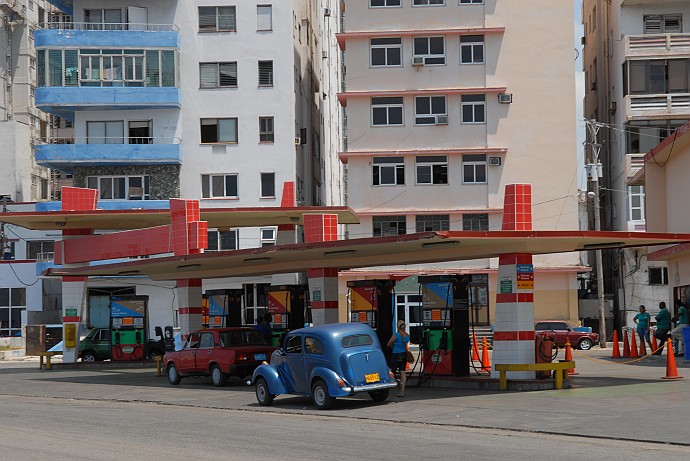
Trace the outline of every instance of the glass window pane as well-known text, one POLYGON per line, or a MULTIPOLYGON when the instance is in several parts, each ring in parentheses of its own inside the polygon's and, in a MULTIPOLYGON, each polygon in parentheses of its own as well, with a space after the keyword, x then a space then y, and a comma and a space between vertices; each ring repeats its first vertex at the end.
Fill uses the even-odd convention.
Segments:
POLYGON ((229 6, 227 7, 218 7, 218 30, 235 30, 235 6, 229 6))
POLYGON ((226 196, 231 197, 238 197, 237 176, 235 175, 227 175, 225 178, 225 184, 226 196))
POLYGON ((218 142, 237 142, 237 119, 219 119, 218 122, 218 142))
POLYGON ((389 123, 392 125, 402 125, 403 123, 403 108, 401 107, 393 107, 388 110, 389 116, 389 123))
POLYGON ((224 176, 212 176, 211 180, 212 182, 212 197, 224 197, 224 176))

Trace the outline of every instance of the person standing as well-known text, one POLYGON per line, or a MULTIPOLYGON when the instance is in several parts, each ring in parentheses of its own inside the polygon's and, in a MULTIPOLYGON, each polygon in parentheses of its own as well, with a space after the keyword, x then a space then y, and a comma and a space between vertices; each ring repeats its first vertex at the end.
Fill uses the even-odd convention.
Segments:
POLYGON ((676 323, 676 327, 670 332, 672 339, 677 340, 676 356, 680 356, 684 355, 683 328, 689 325, 689 314, 688 310, 684 304, 681 300, 677 301, 678 309, 677 314, 672 320, 676 323))
POLYGON ((649 346, 651 351, 653 352, 650 336, 649 328, 651 315, 646 311, 646 307, 643 305, 639 305, 639 312, 633 319, 637 326, 637 333, 640 339, 640 343, 643 344, 645 340, 649 346))
POLYGON ((661 355, 669 335, 671 328, 671 316, 666 307, 666 303, 662 301, 659 304, 660 311, 655 317, 657 322, 656 326, 656 330, 654 336, 660 341, 659 350, 654 353, 654 355, 661 355))
POLYGON ((395 374, 399 369, 401 377, 401 385, 398 397, 404 397, 407 375, 406 369, 407 363, 407 345, 410 340, 410 338, 405 329, 406 326, 404 320, 398 320, 397 325, 397 331, 395 331, 387 344, 388 347, 393 349, 391 358, 389 364, 391 371, 395 374))

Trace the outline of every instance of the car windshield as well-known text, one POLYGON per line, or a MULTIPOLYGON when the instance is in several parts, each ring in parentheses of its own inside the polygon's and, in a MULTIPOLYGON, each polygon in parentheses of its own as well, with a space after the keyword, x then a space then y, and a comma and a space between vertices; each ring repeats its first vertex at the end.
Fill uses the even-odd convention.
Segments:
POLYGON ((219 335, 221 347, 233 346, 254 345, 267 345, 261 334, 257 331, 250 331, 240 330, 238 331, 232 331, 222 332, 219 335))
POLYGON ((347 348, 359 346, 373 345, 373 340, 370 335, 364 334, 359 334, 357 335, 353 335, 344 337, 341 341, 342 347, 347 348))

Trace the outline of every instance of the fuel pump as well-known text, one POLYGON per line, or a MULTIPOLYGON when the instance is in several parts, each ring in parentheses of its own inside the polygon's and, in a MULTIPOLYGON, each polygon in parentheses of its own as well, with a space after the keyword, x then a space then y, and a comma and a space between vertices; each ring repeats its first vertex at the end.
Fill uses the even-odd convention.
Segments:
POLYGON ((358 322, 367 324, 376 330, 378 338, 387 357, 391 353, 385 346, 393 333, 394 306, 393 302, 395 281, 386 279, 379 280, 363 280, 349 281, 347 284, 349 292, 350 308, 350 322, 358 322))
POLYGON ((439 276, 419 276, 418 280, 421 286, 422 296, 422 313, 424 328, 422 341, 423 357, 423 375, 468 376, 470 372, 469 307, 469 290, 470 276, 442 275, 439 276))
POLYGON ((274 345, 279 346, 282 342, 283 336, 289 331, 295 329, 302 328, 309 317, 307 310, 306 295, 308 291, 308 287, 304 285, 281 285, 269 287, 267 295, 268 309, 273 318, 274 345))
POLYGON ((131 361, 142 360, 146 358, 146 346, 148 329, 147 324, 147 312, 148 296, 110 296, 111 356, 113 361, 131 361))
POLYGON ((211 292, 208 292, 202 296, 202 325, 206 328, 220 328, 225 326, 227 318, 227 296, 224 292, 219 294, 211 292))

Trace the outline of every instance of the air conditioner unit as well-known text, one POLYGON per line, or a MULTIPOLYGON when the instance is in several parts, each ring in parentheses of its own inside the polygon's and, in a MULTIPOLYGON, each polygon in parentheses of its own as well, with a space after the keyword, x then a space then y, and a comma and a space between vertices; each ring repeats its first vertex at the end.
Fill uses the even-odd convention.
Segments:
POLYGON ((294 144, 297 145, 301 145, 301 137, 297 136, 294 139, 294 144))
POLYGON ((324 11, 324 16, 329 17, 331 16, 331 9, 329 8, 324 8, 323 13, 324 11))
POLYGON ((500 166, 501 164, 501 157, 489 157, 489 165, 492 166, 500 166))
POLYGON ((498 96, 498 102, 502 104, 511 104, 513 99, 512 94, 510 93, 500 93, 498 96))
POLYGON ((424 64, 424 57, 418 56, 416 56, 412 58, 412 65, 415 66, 423 66, 424 64))
POLYGON ((447 125, 448 123, 448 116, 446 115, 437 115, 436 118, 435 124, 438 125, 447 125))

